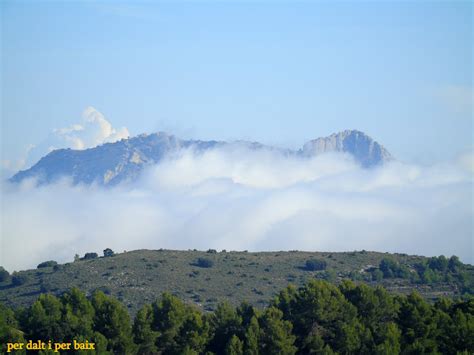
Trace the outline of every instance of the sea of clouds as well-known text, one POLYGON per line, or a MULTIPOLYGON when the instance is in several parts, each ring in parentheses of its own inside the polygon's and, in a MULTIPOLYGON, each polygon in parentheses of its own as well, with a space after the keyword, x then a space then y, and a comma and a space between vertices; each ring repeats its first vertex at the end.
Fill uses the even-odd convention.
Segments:
POLYGON ((145 170, 138 181, 113 187, 73 185, 67 179, 51 185, 38 186, 31 180, 18 184, 2 183, 2 191, 0 264, 10 271, 34 267, 40 262, 52 259, 61 262, 71 261, 76 253, 99 252, 109 247, 118 252, 143 248, 248 250, 253 251, 276 250, 337 251, 368 250, 426 255, 457 255, 465 262, 474 263, 473 235, 473 154, 466 154, 451 162, 429 166, 410 165, 395 161, 375 169, 361 169, 349 156, 342 154, 325 154, 309 160, 265 150, 256 151, 240 147, 228 147, 197 154, 191 150, 182 151, 145 170))

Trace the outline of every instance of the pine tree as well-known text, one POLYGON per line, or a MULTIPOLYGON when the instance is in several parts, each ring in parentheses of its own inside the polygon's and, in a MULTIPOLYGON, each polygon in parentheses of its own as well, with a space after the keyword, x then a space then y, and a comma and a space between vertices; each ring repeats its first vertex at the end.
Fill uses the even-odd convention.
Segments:
POLYGON ((244 354, 243 349, 243 344, 241 340, 235 335, 233 335, 228 343, 226 347, 225 354, 228 355, 242 355, 244 354))
POLYGON ((262 336, 260 346, 260 352, 263 354, 272 354, 291 355, 296 353, 297 349, 294 345, 295 340, 295 336, 291 334, 292 328, 291 323, 282 319, 283 313, 278 309, 274 307, 270 307, 265 310, 260 319, 260 323, 262 332, 262 336))
POLYGON ((95 310, 94 323, 94 329, 106 337, 108 341, 108 350, 114 353, 127 354, 133 354, 135 351, 135 347, 133 341, 130 319, 127 311, 121 303, 115 299, 106 296, 103 292, 97 291, 92 295, 92 304, 95 310))
POLYGON ((144 305, 138 312, 136 316, 134 321, 133 328, 134 342, 138 345, 138 353, 144 355, 157 353, 158 351, 155 343, 159 334, 158 332, 152 330, 153 316, 153 310, 151 305, 144 305))
POLYGON ((213 335, 209 345, 208 350, 217 354, 221 354, 225 352, 226 346, 232 335, 241 335, 242 331, 242 318, 237 313, 235 309, 229 304, 224 302, 219 304, 215 312, 210 317, 210 324, 213 335))
MULTIPOLYGON (((25 341, 23 334, 15 317, 14 312, 10 309, 4 306, 0 302, 0 354, 7 354, 7 342, 20 343, 24 343, 25 341)), ((14 353, 20 355, 26 354, 26 350, 19 350, 14 353)))
POLYGON ((245 354, 250 355, 259 355, 259 340, 261 332, 258 321, 256 316, 252 316, 245 332, 245 339, 244 344, 245 354))
POLYGON ((53 339, 56 341, 61 341, 65 340, 66 329, 63 328, 62 317, 63 305, 56 297, 50 294, 41 294, 38 299, 28 310, 26 314, 25 329, 28 339, 36 340, 53 339))

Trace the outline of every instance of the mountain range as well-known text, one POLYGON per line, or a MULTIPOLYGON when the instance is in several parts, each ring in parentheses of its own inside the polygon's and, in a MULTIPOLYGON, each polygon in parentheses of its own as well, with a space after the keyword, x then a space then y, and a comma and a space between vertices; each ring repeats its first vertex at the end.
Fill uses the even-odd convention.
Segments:
POLYGON ((144 134, 112 143, 108 143, 92 148, 83 150, 61 149, 54 150, 42 158, 29 169, 20 171, 11 178, 11 182, 19 182, 28 178, 35 178, 39 184, 51 183, 63 177, 70 177, 75 184, 81 183, 86 184, 115 185, 122 182, 132 181, 138 177, 143 169, 147 166, 158 163, 166 156, 184 149, 191 149, 198 154, 211 149, 231 146, 242 147, 252 150, 268 150, 277 151, 287 156, 293 156, 305 159, 329 152, 340 152, 350 154, 363 168, 369 168, 383 164, 393 159, 392 155, 380 144, 364 133, 356 130, 346 130, 326 137, 318 138, 305 143, 301 149, 295 150, 277 148, 261 144, 257 142, 237 141, 230 142, 218 141, 184 140, 163 132, 144 134))

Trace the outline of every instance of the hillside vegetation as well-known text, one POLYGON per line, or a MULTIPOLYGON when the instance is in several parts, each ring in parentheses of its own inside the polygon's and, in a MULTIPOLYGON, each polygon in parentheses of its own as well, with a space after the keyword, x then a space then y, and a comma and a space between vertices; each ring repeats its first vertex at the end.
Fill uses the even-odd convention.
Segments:
POLYGON ((152 302, 164 292, 168 292, 189 303, 193 303, 205 311, 214 310, 219 302, 225 300, 235 306, 245 301, 259 308, 268 305, 269 300, 290 284, 301 286, 311 279, 322 279, 338 284, 344 279, 384 286, 390 293, 407 294, 415 290, 428 300, 433 300, 443 296, 450 298, 462 297, 474 293, 474 269, 472 265, 463 264, 455 257, 450 258, 438 257, 430 258, 400 254, 368 252, 325 253, 292 251, 286 252, 263 252, 257 253, 237 252, 152 250, 140 250, 115 254, 107 248, 104 257, 98 257, 96 253, 89 253, 73 262, 60 265, 53 261, 45 261, 34 270, 23 271, 10 275, 5 271, 0 271, 0 302, 10 307, 29 306, 43 293, 50 293, 58 296, 75 286, 88 295, 99 290, 120 300, 133 316, 144 304, 152 302))
MULTIPOLYGON (((358 286, 347 280, 336 286, 322 280, 312 280, 299 289, 291 285, 279 292, 265 309, 259 310, 245 302, 235 308, 226 303, 220 303, 213 313, 204 313, 194 306, 183 303, 178 297, 165 293, 155 301, 142 307, 138 312, 133 322, 123 304, 97 290, 89 299, 79 289, 73 289, 59 297, 48 294, 41 295, 32 306, 15 312, 0 304, 0 353, 4 352, 8 342, 44 341, 50 339, 63 343, 72 342, 78 339, 94 343, 94 350, 87 352, 93 354, 161 354, 165 355, 182 354, 223 354, 234 355, 253 354, 257 355, 330 354, 469 354, 474 352, 474 298, 454 302, 444 298, 432 305, 414 292, 407 296, 393 296, 381 287, 372 288, 362 284, 358 286)), ((68 350, 60 353, 74 354, 82 351, 68 350)), ((52 350, 42 353, 53 354, 52 350)))

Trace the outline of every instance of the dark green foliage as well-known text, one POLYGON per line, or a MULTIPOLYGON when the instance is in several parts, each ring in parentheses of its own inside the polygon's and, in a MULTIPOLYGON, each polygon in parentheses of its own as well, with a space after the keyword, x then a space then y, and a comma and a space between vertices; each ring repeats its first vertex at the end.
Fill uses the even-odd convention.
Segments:
POLYGON ((93 294, 91 301, 95 311, 94 320, 94 326, 95 330, 105 336, 108 342, 107 350, 119 354, 128 354, 133 352, 134 348, 134 344, 132 338, 132 331, 130 323, 130 318, 124 306, 118 301, 105 295, 104 293, 98 291, 93 294))
POLYGON ((451 272, 457 272, 461 267, 462 269, 462 264, 457 256, 451 256, 448 263, 448 267, 451 272))
POLYGON ((260 318, 260 342, 259 346, 261 354, 274 354, 291 355, 296 353, 297 349, 294 344, 296 338, 292 333, 292 326, 291 322, 284 320, 282 311, 274 307, 270 307, 265 310, 260 318))
MULTIPOLYGON (((23 332, 19 330, 19 325, 14 313, 12 310, 4 306, 0 302, 0 354, 6 354, 6 342, 24 342, 25 340, 23 334, 23 332)), ((14 354, 26 354, 26 351, 18 351, 14 354)))
POLYGON ((40 268, 53 267, 57 265, 58 263, 56 261, 52 260, 48 261, 46 261, 39 264, 38 264, 37 268, 39 269, 40 268))
POLYGON ((408 278, 410 277, 410 273, 407 267, 390 258, 383 258, 379 265, 379 269, 382 271, 384 279, 385 278, 408 278))
POLYGON ((59 297, 47 294, 41 295, 33 305, 16 313, 0 304, 0 352, 5 353, 4 343, 52 339, 56 341, 87 340, 96 344, 96 351, 90 354, 239 354, 417 354, 469 354, 474 352, 474 298, 456 301, 441 299, 432 305, 415 293, 405 296, 393 296, 381 287, 372 288, 366 285, 357 285, 350 281, 344 281, 337 287, 324 281, 313 280, 300 288, 291 286, 281 291, 268 308, 260 312, 246 302, 236 308, 222 302, 213 313, 204 314, 195 307, 184 303, 176 297, 166 293, 157 301, 143 306, 137 313, 132 328, 129 315, 122 304, 100 292, 95 292, 89 300, 79 289, 73 289, 59 297))
POLYGON ((14 272, 11 276, 11 282, 13 286, 20 286, 24 284, 28 281, 28 276, 24 274, 14 272))
POLYGON ((245 339, 244 344, 245 353, 248 355, 259 355, 259 341, 261 334, 261 332, 257 317, 255 314, 250 320, 245 330, 244 339, 245 339))
POLYGON ((235 335, 233 335, 230 340, 226 347, 225 354, 228 355, 242 355, 244 354, 242 341, 235 335))
POLYGON ((305 269, 311 271, 325 270, 327 265, 326 261, 322 260, 314 259, 309 259, 311 260, 307 260, 305 264, 305 269))
MULTIPOLYGON (((204 320, 202 315, 196 308, 186 305, 175 296, 165 293, 160 300, 154 303, 152 307, 152 312, 150 315, 150 330, 156 333, 156 339, 155 343, 159 351, 163 354, 198 353, 202 352, 208 339, 208 324, 204 320)), ((139 333, 135 333, 135 337, 141 336, 139 333)))
POLYGON ((214 264, 215 263, 211 260, 206 258, 198 258, 196 262, 195 261, 195 265, 200 267, 207 268, 211 268, 214 264))
POLYGON ((63 328, 62 315, 62 304, 59 299, 52 295, 48 294, 42 294, 26 313, 24 321, 27 330, 26 334, 29 339, 37 340, 54 339, 57 341, 63 341, 65 337, 65 329, 63 328))
POLYGON ((398 342, 399 337, 399 333, 395 323, 399 306, 392 296, 390 296, 386 290, 380 287, 372 288, 362 284, 357 286, 351 282, 347 281, 340 284, 340 289, 347 300, 357 308, 358 316, 358 320, 361 324, 358 329, 363 331, 360 335, 366 344, 361 346, 361 350, 371 353, 376 353, 381 351, 387 353, 396 353, 395 349, 399 349, 400 346, 398 342))
POLYGON ((409 353, 417 354, 424 353, 436 353, 438 345, 436 339, 440 334, 440 330, 437 326, 437 317, 436 310, 432 307, 422 298, 417 293, 412 293, 407 297, 402 299, 400 303, 401 306, 399 314, 399 326, 402 332, 402 347, 409 353))
POLYGON ((428 260, 428 265, 430 269, 438 271, 444 272, 447 270, 448 266, 448 261, 445 256, 442 255, 438 257, 433 257, 428 260))
POLYGON ((98 257, 98 254, 94 252, 89 252, 84 255, 83 259, 86 260, 94 259, 98 257))
POLYGON ((151 305, 145 305, 140 309, 135 318, 133 328, 134 342, 139 345, 137 350, 139 354, 153 354, 158 352, 158 349, 156 345, 156 341, 158 337, 159 333, 152 329, 153 319, 153 309, 151 305))
POLYGON ((413 280, 419 283, 432 285, 436 285, 444 283, 457 283, 461 288, 462 293, 467 294, 474 294, 474 276, 472 272, 472 269, 468 271, 465 265, 461 263, 456 256, 452 256, 449 260, 442 255, 438 257, 432 257, 426 260, 419 262, 414 265, 416 272, 416 278, 412 277, 413 280))
POLYGON ((10 281, 10 276, 9 272, 2 267, 0 265, 0 283, 2 282, 6 282, 10 281))
POLYGON ((242 331, 242 318, 230 304, 226 303, 220 303, 214 313, 209 318, 209 320, 213 336, 212 337, 208 348, 212 353, 221 354, 225 352, 228 341, 234 335, 240 335, 242 331))
POLYGON ((345 299, 343 295, 337 287, 324 281, 312 280, 297 292, 294 288, 290 288, 280 293, 274 301, 274 305, 283 311, 284 319, 289 320, 293 325, 295 334, 297 334, 296 345, 301 349, 309 351, 308 346, 316 341, 320 343, 321 340, 336 350, 344 350, 338 346, 341 334, 345 332, 343 325, 352 324, 356 317, 357 313, 356 308, 345 299))
POLYGON ((115 255, 114 251, 111 249, 109 248, 105 248, 107 249, 103 250, 103 253, 104 257, 110 257, 115 255))
POLYGON ((371 277, 373 281, 380 281, 382 280, 384 276, 383 272, 379 269, 374 269, 376 270, 372 271, 372 275, 371 277))

